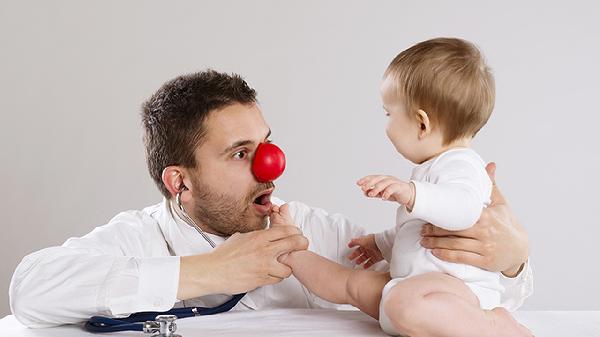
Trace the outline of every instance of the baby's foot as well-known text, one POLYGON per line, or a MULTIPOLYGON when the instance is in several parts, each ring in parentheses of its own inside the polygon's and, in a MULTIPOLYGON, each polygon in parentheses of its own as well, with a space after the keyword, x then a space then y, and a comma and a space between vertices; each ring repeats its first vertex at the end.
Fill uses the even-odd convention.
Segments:
POLYGON ((275 205, 274 204, 271 210, 270 218, 270 222, 271 226, 294 225, 293 220, 289 212, 289 208, 288 204, 285 204, 280 207, 275 205))
POLYGON ((500 337, 533 337, 532 332, 522 325, 516 321, 508 311, 501 307, 499 307, 489 311, 493 318, 494 330, 495 336, 500 337))
MULTIPOLYGON (((270 217, 270 225, 271 227, 291 225, 294 226, 293 219, 289 212, 289 208, 288 204, 285 204, 280 207, 276 205, 272 206, 270 217)), ((288 264, 290 263, 286 263, 291 253, 286 253, 279 256, 277 260, 281 263, 288 264)))

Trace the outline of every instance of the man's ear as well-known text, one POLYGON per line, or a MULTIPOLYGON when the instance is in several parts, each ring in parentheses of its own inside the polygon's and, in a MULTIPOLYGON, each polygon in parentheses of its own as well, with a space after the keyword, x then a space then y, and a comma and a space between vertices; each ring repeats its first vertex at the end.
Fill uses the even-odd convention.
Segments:
POLYGON ((177 166, 168 166, 163 170, 162 175, 162 181, 165 186, 170 193, 171 197, 175 197, 178 193, 183 191, 188 190, 185 180, 185 172, 181 167, 177 166))
POLYGON ((431 127, 431 123, 429 118, 427 112, 421 109, 419 109, 416 113, 417 122, 419 123, 419 131, 418 136, 420 141, 422 139, 425 137, 430 134, 432 130, 431 127))

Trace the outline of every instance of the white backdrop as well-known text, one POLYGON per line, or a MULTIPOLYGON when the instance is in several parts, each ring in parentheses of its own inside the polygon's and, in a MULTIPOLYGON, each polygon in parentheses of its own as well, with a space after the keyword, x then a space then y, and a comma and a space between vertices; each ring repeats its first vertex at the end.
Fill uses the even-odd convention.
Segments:
POLYGON ((395 153, 384 134, 385 119, 379 99, 379 81, 388 63, 398 52, 421 40, 439 36, 457 36, 473 41, 482 48, 497 77, 497 103, 492 118, 476 139, 475 147, 485 159, 498 162, 498 182, 530 234, 535 276, 535 294, 526 302, 526 309, 599 310, 597 285, 600 281, 597 244, 600 231, 597 209, 600 165, 598 146, 600 56, 598 6, 589 1, 551 5, 546 2, 510 2, 305 1, 5 1, 0 1, 0 93, 1 213, 0 316, 8 314, 7 290, 13 270, 25 254, 84 234, 122 210, 140 208, 161 200, 147 173, 142 150, 139 105, 165 81, 177 75, 210 67, 222 71, 242 73, 257 90, 265 116, 273 131, 273 140, 287 152, 288 169, 278 183, 280 196, 341 213, 374 231, 393 225, 394 205, 364 198, 353 183, 361 176, 376 172, 407 178, 411 165, 395 153))

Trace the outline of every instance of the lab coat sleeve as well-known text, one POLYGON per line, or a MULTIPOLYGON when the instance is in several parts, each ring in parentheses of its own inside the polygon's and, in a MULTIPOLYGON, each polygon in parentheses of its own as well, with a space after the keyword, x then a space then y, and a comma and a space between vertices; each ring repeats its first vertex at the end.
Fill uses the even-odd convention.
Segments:
POLYGON ((35 328, 82 322, 94 315, 105 315, 122 317, 134 312, 143 311, 163 311, 172 308, 176 300, 179 278, 179 258, 173 256, 143 257, 150 256, 148 250, 157 250, 151 243, 165 240, 153 240, 149 237, 156 234, 154 229, 141 225, 144 221, 138 216, 130 214, 120 214, 107 225, 96 229, 84 237, 70 239, 61 246, 48 248, 26 256, 18 266, 13 276, 9 290, 11 310, 17 319, 26 326, 35 328))
POLYGON ((474 225, 480 216, 484 205, 488 204, 491 192, 492 184, 483 167, 463 158, 453 158, 437 164, 432 169, 428 181, 411 181, 415 186, 416 194, 411 216, 425 221, 447 230, 464 230, 474 225))
POLYGON ((533 292, 533 275, 530 261, 528 261, 519 274, 513 278, 509 278, 502 275, 500 279, 501 283, 504 287, 506 291, 502 294, 501 301, 501 305, 511 312, 515 311, 521 307, 527 297, 529 297, 533 292))
POLYGON ((323 209, 310 207, 300 202, 293 201, 289 203, 291 213, 296 223, 302 229, 303 233, 309 240, 309 249, 322 256, 348 267, 352 266, 352 262, 347 257, 353 249, 349 248, 348 244, 351 239, 360 236, 365 235, 365 229, 350 222, 347 218, 340 214, 330 214, 323 209))

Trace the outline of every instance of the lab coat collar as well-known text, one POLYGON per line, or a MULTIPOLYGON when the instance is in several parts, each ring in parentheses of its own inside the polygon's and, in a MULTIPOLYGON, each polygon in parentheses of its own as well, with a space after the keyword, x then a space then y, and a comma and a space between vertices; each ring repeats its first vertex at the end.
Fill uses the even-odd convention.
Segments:
MULTIPOLYGON (((169 200, 164 198, 158 214, 158 219, 159 226, 168 245, 172 254, 180 256, 192 255, 206 253, 212 250, 210 244, 192 227, 179 218, 175 211, 171 209, 171 204, 169 200)), ((207 233, 217 246, 224 242, 225 238, 215 235, 207 233)))
MULTIPOLYGON (((183 221, 171 208, 171 203, 165 197, 156 215, 158 222, 160 228, 171 253, 176 256, 183 256, 207 253, 213 249, 207 241, 194 228, 183 221)), ((180 302, 178 306, 213 306, 218 305, 228 300, 232 296, 224 295, 211 295, 180 302)), ((238 303, 234 309, 256 309, 257 307, 251 297, 256 296, 252 290, 238 303)), ((218 246, 224 242, 226 238, 212 234, 207 233, 214 242, 218 246)))

